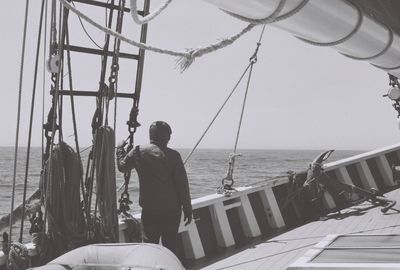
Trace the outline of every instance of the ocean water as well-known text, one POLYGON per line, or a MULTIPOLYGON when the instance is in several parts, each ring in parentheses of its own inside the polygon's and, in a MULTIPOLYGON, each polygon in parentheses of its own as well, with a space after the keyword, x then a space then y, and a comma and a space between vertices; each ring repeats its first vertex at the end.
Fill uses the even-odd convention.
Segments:
MULTIPOLYGON (((323 150, 238 150, 241 156, 236 158, 233 178, 235 181, 235 186, 241 186, 270 180, 283 175, 289 170, 300 171, 307 169, 308 164, 323 150)), ((186 168, 190 185, 191 197, 195 198, 216 192, 216 188, 220 185, 221 181, 226 175, 230 150, 212 149, 200 149, 195 152, 186 164, 186 168)), ((9 213, 11 207, 14 151, 14 147, 0 147, 0 217, 9 213)), ((41 169, 41 148, 32 148, 29 164, 27 191, 28 197, 38 186, 41 169)), ((26 163, 26 148, 20 148, 18 156, 15 201, 14 205, 18 205, 22 202, 23 186, 26 163)), ((134 212, 139 210, 138 201, 138 182, 136 173, 132 173, 132 176, 129 188, 131 200, 133 201, 132 210, 134 212)), ((359 151, 335 151, 329 161, 340 159, 361 153, 359 151)), ((117 172, 117 188, 121 186, 123 182, 123 175, 117 172)), ((83 167, 86 168, 86 162, 88 151, 82 152, 83 163, 83 167)), ((178 149, 184 159, 190 149, 178 149)), ((25 224, 29 226, 29 221, 25 224)))

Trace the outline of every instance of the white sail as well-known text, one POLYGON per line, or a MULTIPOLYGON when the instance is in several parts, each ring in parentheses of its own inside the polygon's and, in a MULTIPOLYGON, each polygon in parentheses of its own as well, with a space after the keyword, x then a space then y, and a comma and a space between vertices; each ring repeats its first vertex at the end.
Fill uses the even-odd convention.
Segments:
MULTIPOLYGON (((300 38, 310 41, 315 45, 326 46, 331 46, 339 52, 353 58, 366 61, 378 67, 395 76, 400 77, 400 37, 393 30, 369 16, 359 7, 352 2, 341 0, 318 1, 290 0, 284 2, 284 6, 280 14, 281 18, 270 25, 284 30, 300 38)), ((282 0, 204 0, 224 10, 249 19, 261 19, 269 17, 278 7, 282 0)))

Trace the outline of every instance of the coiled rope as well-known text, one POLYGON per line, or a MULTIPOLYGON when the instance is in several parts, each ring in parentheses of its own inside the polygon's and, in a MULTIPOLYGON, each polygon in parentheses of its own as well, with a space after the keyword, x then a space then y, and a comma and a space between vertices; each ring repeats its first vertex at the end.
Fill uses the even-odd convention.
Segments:
POLYGON ((95 158, 96 170, 96 205, 98 205, 101 223, 100 224, 100 232, 103 239, 102 240, 106 242, 118 242, 118 231, 119 233, 117 212, 116 185, 115 160, 115 137, 113 129, 110 127, 104 126, 99 128, 96 134, 96 149, 97 149, 95 158))
POLYGON ((48 225, 49 236, 55 245, 55 249, 56 253, 71 249, 83 244, 86 239, 86 232, 84 214, 81 206, 80 193, 80 184, 83 173, 82 165, 77 155, 73 149, 62 141, 59 145, 55 145, 45 168, 45 178, 47 189, 45 194, 45 198, 47 203, 48 225))
POLYGON ((14 270, 23 270, 28 268, 29 266, 29 257, 28 250, 23 244, 19 243, 11 243, 8 255, 7 262, 7 269, 14 270))
POLYGON ((130 13, 135 23, 140 24, 146 24, 150 21, 157 17, 157 16, 161 14, 161 12, 165 10, 169 5, 172 1, 173 0, 167 0, 163 3, 152 13, 145 16, 141 19, 140 19, 138 15, 137 4, 137 0, 130 0, 130 9, 131 7, 130 13))
POLYGON ((177 66, 183 71, 187 69, 194 61, 195 59, 204 55, 226 47, 234 42, 257 25, 271 23, 278 17, 286 2, 286 0, 280 0, 279 4, 272 14, 266 18, 257 20, 256 23, 252 23, 247 26, 238 33, 229 37, 223 39, 218 42, 202 47, 187 49, 184 51, 175 51, 167 49, 163 49, 132 40, 107 27, 102 26, 81 12, 65 0, 59 0, 62 5, 93 26, 107 34, 117 38, 129 44, 142 49, 178 57, 177 62, 177 66))

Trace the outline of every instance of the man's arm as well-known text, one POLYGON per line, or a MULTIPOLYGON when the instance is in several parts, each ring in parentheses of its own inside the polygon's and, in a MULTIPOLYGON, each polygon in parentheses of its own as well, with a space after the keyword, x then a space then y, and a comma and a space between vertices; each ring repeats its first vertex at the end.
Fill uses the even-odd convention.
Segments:
POLYGON ((128 172, 136 167, 136 148, 131 149, 127 154, 125 150, 123 143, 119 143, 116 149, 117 162, 118 170, 123 173, 128 172))
POLYGON ((178 156, 174 174, 174 178, 176 182, 178 190, 179 198, 182 205, 183 210, 184 214, 184 220, 186 221, 185 225, 189 224, 191 222, 192 218, 192 209, 190 193, 188 180, 186 172, 181 156, 177 153, 178 156))

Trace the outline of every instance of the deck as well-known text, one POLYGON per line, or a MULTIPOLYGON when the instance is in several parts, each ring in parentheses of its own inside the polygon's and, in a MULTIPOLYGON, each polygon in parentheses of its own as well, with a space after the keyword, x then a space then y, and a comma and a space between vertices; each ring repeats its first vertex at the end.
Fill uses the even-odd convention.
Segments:
MULTIPOLYGON (((323 239, 327 234, 400 234, 400 212, 392 210, 385 214, 381 213, 379 208, 372 207, 370 203, 366 202, 365 203, 342 210, 340 215, 332 215, 328 220, 322 221, 315 221, 274 237, 265 240, 261 240, 256 244, 239 251, 233 251, 230 256, 226 255, 225 258, 211 264, 193 267, 192 269, 206 269, 210 270, 229 269, 275 269, 273 270, 285 269, 309 249, 323 239)), ((387 197, 393 198, 400 202, 400 188, 388 193, 387 197)))

